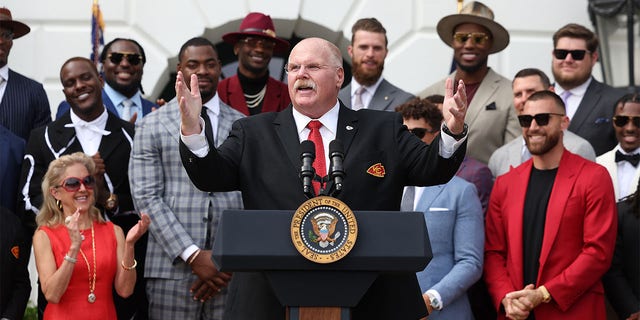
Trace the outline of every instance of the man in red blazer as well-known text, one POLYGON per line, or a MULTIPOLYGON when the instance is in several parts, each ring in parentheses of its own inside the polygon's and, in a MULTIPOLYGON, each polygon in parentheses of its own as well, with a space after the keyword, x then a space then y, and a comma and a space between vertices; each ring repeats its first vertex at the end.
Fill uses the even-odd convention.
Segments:
POLYGON ((238 56, 238 67, 236 75, 221 80, 218 85, 218 95, 221 100, 235 109, 247 115, 252 115, 265 112, 281 111, 289 105, 290 101, 287 85, 271 77, 269 73, 269 64, 274 53, 283 54, 289 50, 289 42, 276 37, 275 28, 271 17, 261 13, 251 12, 242 20, 239 32, 233 32, 223 35, 223 40, 233 46, 234 54, 238 56))
POLYGON ((534 94, 527 101, 519 118, 526 144, 533 157, 508 173, 497 178, 492 192, 486 220, 485 264, 484 269, 485 277, 494 306, 499 309, 499 319, 606 319, 604 295, 601 277, 610 266, 615 243, 617 220, 615 201, 612 183, 605 168, 571 153, 564 148, 562 141, 563 130, 569 125, 562 100, 553 92, 543 91, 534 94))

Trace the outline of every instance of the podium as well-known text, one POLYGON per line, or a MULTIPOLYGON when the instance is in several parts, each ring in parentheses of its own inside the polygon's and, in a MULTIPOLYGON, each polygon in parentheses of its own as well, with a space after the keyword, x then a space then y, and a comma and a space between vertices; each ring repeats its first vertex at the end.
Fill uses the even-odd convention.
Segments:
POLYGON ((419 212, 354 211, 358 225, 358 237, 354 247, 346 257, 329 264, 318 264, 306 259, 297 251, 292 242, 290 230, 293 211, 261 210, 225 210, 220 219, 213 247, 213 258, 219 270, 229 272, 263 272, 281 304, 287 307, 287 318, 293 320, 330 319, 349 320, 350 316, 349 308, 356 306, 367 290, 379 275, 388 272, 417 272, 424 269, 432 257, 428 234, 423 214, 419 212))

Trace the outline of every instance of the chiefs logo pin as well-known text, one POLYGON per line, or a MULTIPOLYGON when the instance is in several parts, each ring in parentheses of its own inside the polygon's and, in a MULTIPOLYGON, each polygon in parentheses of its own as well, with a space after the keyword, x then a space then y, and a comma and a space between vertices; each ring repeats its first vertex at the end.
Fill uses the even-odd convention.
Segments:
POLYGON ((13 256, 17 259, 19 259, 19 252, 20 250, 18 246, 14 246, 11 248, 11 252, 13 256))
POLYGON ((371 166, 367 169, 367 173, 373 176, 381 178, 384 177, 385 173, 385 169, 383 165, 381 163, 377 163, 371 166))

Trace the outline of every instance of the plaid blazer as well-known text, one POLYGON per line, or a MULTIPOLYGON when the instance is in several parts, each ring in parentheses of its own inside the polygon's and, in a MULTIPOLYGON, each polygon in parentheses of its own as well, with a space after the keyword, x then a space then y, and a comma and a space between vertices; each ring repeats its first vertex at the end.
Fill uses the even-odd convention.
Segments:
MULTIPOLYGON (((135 205, 138 211, 148 213, 151 218, 145 268, 145 278, 182 279, 191 274, 191 268, 180 258, 180 254, 193 243, 200 248, 205 248, 205 243, 207 224, 206 219, 210 202, 215 210, 211 223, 213 227, 211 241, 215 240, 215 229, 221 212, 226 209, 242 208, 242 200, 239 192, 203 192, 196 188, 191 182, 181 162, 179 150, 180 130, 180 113, 177 101, 174 97, 167 105, 145 116, 137 126, 137 132, 129 164, 130 182, 135 205)), ((245 116, 221 101, 216 138, 216 145, 221 144, 227 137, 234 121, 245 116)))

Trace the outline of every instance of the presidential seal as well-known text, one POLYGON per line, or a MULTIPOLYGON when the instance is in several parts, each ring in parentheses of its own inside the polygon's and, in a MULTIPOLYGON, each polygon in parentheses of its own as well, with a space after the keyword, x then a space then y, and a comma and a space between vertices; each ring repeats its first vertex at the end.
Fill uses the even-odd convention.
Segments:
POLYGON ((313 262, 325 264, 337 261, 345 257, 355 245, 358 231, 355 216, 349 207, 344 203, 336 198, 325 196, 319 196, 306 201, 296 210, 291 223, 291 236, 293 244, 300 254, 313 262))

